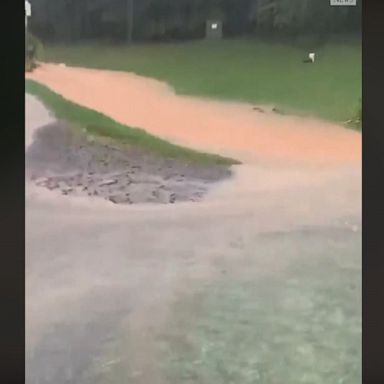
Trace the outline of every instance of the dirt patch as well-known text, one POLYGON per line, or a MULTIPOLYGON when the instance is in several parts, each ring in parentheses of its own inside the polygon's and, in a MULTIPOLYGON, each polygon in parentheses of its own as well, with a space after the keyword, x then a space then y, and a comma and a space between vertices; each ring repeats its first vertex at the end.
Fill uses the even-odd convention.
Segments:
POLYGON ((230 176, 231 172, 227 167, 218 165, 200 165, 170 158, 163 158, 147 153, 143 150, 136 148, 123 147, 115 143, 91 140, 87 138, 65 122, 56 122, 39 129, 34 136, 34 140, 26 152, 26 177, 37 185, 53 190, 59 190, 63 195, 86 196, 96 196, 118 204, 153 203, 174 203, 182 201, 199 201, 208 190, 209 185, 230 176))

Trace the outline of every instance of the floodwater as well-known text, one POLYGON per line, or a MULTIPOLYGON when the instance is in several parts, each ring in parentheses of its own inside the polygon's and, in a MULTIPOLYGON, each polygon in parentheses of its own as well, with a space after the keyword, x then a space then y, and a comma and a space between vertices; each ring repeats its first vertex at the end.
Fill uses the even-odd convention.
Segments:
MULTIPOLYGON (((194 148, 234 157, 244 163, 233 168, 234 178, 217 184, 202 202, 160 206, 148 205, 117 206, 102 200, 64 196, 26 183, 26 362, 28 383, 221 383, 228 382, 255 383, 360 383, 361 376, 361 134, 315 120, 256 112, 250 106, 177 96, 164 84, 129 74, 45 65, 30 76, 75 102, 96 109, 125 124, 143 128, 154 134, 194 148)), ((55 120, 37 99, 26 96, 26 148, 32 143, 34 130, 55 120)))

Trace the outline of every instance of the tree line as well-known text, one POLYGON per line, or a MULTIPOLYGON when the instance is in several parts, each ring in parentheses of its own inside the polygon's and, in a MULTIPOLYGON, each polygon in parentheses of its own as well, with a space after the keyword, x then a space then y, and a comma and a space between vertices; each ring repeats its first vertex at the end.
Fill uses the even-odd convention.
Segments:
POLYGON ((106 38, 118 41, 166 40, 204 38, 206 21, 212 19, 222 21, 224 37, 230 37, 248 34, 255 34, 277 36, 292 36, 304 34, 323 34, 346 32, 361 32, 361 0, 357 0, 357 6, 345 7, 332 7, 328 0, 31 0, 32 8, 31 29, 41 39, 66 40, 73 41, 85 39, 99 39, 106 38))

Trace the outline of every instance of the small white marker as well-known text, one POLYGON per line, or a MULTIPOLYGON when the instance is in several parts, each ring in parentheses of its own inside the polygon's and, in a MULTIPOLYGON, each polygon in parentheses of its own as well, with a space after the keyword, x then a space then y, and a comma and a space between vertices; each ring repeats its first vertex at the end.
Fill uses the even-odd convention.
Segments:
POLYGON ((309 55, 308 55, 310 60, 311 60, 313 64, 315 60, 315 53, 309 53, 309 55))

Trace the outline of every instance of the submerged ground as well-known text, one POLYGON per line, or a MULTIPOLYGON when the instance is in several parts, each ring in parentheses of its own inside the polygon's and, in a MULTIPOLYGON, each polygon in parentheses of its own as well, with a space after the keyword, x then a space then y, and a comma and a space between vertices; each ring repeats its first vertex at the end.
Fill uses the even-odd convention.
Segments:
MULTIPOLYGON (((183 145, 236 158, 244 163, 232 167, 235 177, 213 187, 202 202, 159 205, 118 206, 100 199, 64 196, 26 182, 26 257, 27 382, 32 383, 186 383, 360 383, 361 378, 361 137, 359 133, 322 121, 284 116, 252 110, 249 105, 214 102, 177 96, 165 85, 128 74, 51 66, 43 66, 30 76, 76 103, 100 111, 122 123, 143 128, 149 132, 183 145)), ((26 96, 26 151, 30 150, 37 129, 55 121, 37 99, 26 96)))

